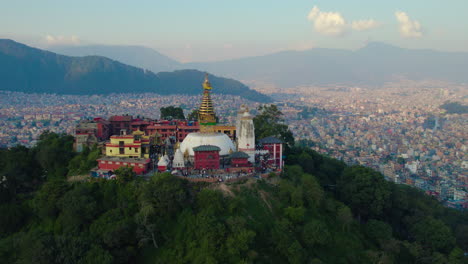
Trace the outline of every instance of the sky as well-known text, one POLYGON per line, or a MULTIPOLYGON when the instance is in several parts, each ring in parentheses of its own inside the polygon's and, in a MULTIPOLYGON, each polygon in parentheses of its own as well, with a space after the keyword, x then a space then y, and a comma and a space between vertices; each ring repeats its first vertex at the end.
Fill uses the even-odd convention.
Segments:
POLYGON ((373 40, 407 48, 468 52, 468 0, 288 0, 241 0, 231 1, 209 0, 67 0, 0 0, 0 38, 9 38, 35 47, 46 48, 55 45, 77 45, 98 44, 147 46, 182 62, 223 60, 249 56, 257 56, 285 50, 304 50, 318 47, 322 48, 359 49, 373 40))

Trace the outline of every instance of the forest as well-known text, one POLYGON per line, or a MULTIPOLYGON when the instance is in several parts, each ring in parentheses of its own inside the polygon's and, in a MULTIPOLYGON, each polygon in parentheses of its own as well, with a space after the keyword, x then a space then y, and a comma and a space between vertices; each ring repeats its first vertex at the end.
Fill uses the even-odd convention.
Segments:
POLYGON ((228 184, 195 183, 175 177, 168 173, 156 174, 148 179, 135 176, 130 168, 119 168, 116 180, 89 179, 82 181, 73 180, 68 176, 85 173, 94 165, 100 148, 88 149, 79 154, 73 152, 73 136, 45 132, 34 148, 17 147, 0 150, 0 263, 255 263, 467 263, 468 239, 468 213, 444 207, 435 199, 414 188, 389 182, 378 172, 361 166, 348 166, 342 162, 319 154, 307 147, 296 145, 288 147, 286 169, 280 175, 272 174, 263 179, 250 179, 228 184))
POLYGON ((466 213, 443 207, 436 200, 413 188, 386 182, 381 174, 370 169, 357 166, 350 167, 337 160, 322 156, 312 150, 298 146, 292 148, 288 154, 288 165, 284 173, 278 176, 272 175, 267 179, 244 181, 223 186, 192 183, 165 173, 155 175, 148 180, 135 177, 131 171, 124 168, 117 172, 118 180, 103 180, 73 181, 67 180, 68 173, 92 166, 97 150, 88 150, 78 155, 72 151, 72 136, 47 133, 42 136, 39 144, 33 148, 17 147, 0 152, 1 177, 0 192, 0 257, 1 263, 467 263, 462 253, 468 250, 468 217, 466 213))

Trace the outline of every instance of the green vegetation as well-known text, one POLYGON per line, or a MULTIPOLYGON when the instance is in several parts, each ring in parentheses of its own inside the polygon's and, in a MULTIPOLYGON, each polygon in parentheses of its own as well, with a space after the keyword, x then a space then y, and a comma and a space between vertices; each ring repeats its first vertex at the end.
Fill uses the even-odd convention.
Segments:
POLYGON ((185 118, 183 111, 184 110, 180 107, 168 106, 169 107, 164 107, 160 108, 161 115, 160 118, 164 120, 171 119, 177 119, 184 120, 185 118))
POLYGON ((81 153, 72 158, 68 164, 68 175, 79 175, 88 174, 91 169, 97 166, 97 160, 101 155, 101 150, 96 144, 91 148, 85 147, 81 153))
POLYGON ((468 106, 466 105, 464 105, 458 102, 451 102, 448 101, 443 104, 440 108, 445 109, 448 114, 464 114, 468 113, 468 106))
POLYGON ((198 109, 194 109, 193 111, 188 114, 187 119, 191 121, 198 121, 199 110, 198 109))
POLYGON ((272 104, 273 105, 263 105, 258 108, 259 114, 256 115, 253 120, 254 122, 256 139, 261 139, 270 136, 274 136, 280 139, 285 142, 287 147, 292 147, 294 144, 294 138, 292 133, 286 124, 284 124, 284 120, 282 117, 282 113, 277 106, 272 104))
POLYGON ((0 151, 0 175, 5 175, 0 184, 0 263, 263 263, 467 263, 463 253, 468 250, 468 214, 441 206, 436 200, 413 188, 386 182, 381 174, 367 168, 357 166, 349 167, 337 160, 322 156, 305 147, 292 147, 288 154, 288 166, 281 176, 270 176, 268 180, 251 180, 226 186, 191 183, 168 174, 158 174, 146 180, 134 176, 130 168, 123 168, 117 171, 117 180, 91 180, 83 182, 67 182, 66 175, 80 166, 71 166, 73 160, 78 164, 84 164, 94 150, 77 155, 72 152, 70 136, 48 133, 43 135, 37 147, 30 149, 19 147, 0 151))
MULTIPOLYGON (((201 85, 204 79, 205 73, 197 70, 180 70, 172 72, 163 72, 155 73, 131 66, 103 57, 98 56, 70 57, 34 48, 6 39, 0 39, 0 90, 6 90, 30 93, 50 93, 83 95, 121 93, 143 93, 152 92, 163 95, 176 94, 187 94, 196 95, 202 92, 201 85)), ((251 89, 237 80, 218 77, 210 75, 210 81, 215 89, 215 93, 237 95, 253 101, 264 102, 270 102, 272 98, 251 89)))

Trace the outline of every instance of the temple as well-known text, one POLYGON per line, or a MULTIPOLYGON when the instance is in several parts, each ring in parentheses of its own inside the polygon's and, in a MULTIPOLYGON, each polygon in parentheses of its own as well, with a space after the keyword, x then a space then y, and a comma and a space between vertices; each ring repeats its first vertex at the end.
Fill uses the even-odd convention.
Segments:
POLYGON ((253 117, 247 106, 243 105, 239 109, 235 126, 223 125, 218 125, 213 101, 211 95, 213 88, 206 73, 202 88, 202 96, 200 105, 198 109, 198 122, 192 122, 185 120, 163 120, 135 119, 131 116, 113 116, 108 121, 101 118, 81 123, 77 126, 76 133, 75 148, 79 151, 88 146, 99 143, 103 146, 103 156, 97 160, 98 166, 90 172, 92 177, 115 178, 114 171, 123 166, 131 166, 137 175, 151 175, 156 171, 169 171, 176 176, 185 177, 190 180, 200 180, 207 179, 212 180, 214 176, 219 180, 229 179, 243 175, 253 176, 274 171, 281 171, 283 166, 283 142, 277 138, 269 137, 256 141, 253 117))

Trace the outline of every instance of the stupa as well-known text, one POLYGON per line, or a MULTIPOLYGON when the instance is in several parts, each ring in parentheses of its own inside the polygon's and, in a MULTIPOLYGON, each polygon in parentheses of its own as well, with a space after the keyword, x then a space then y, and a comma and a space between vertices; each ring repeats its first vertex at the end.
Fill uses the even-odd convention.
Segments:
POLYGON ((219 155, 224 158, 236 150, 236 149, 231 139, 224 133, 215 132, 214 126, 217 124, 216 117, 211 96, 212 87, 208 79, 208 74, 206 74, 203 84, 203 93, 202 102, 199 111, 198 119, 200 127, 200 132, 189 133, 180 145, 180 150, 183 154, 187 153, 190 161, 193 161, 194 156, 194 152, 193 148, 204 145, 212 145, 220 148, 219 155))

